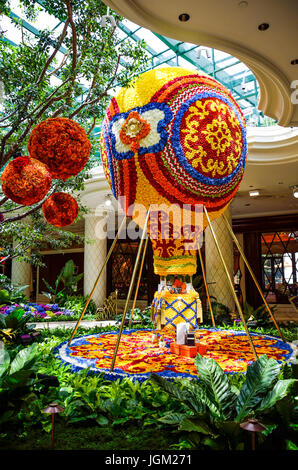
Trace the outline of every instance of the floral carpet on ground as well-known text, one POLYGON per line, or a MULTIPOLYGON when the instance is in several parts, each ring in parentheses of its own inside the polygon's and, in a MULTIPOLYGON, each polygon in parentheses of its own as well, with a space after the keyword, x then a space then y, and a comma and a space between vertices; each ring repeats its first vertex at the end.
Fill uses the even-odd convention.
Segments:
MULTIPOLYGON (((168 378, 183 377, 196 377, 197 373, 193 358, 179 356, 170 352, 169 344, 175 339, 175 331, 165 334, 166 347, 160 347, 152 342, 152 330, 143 330, 124 330, 122 334, 115 365, 112 373, 110 369, 117 338, 117 332, 112 332, 82 336, 74 339, 69 346, 67 341, 58 346, 54 351, 63 363, 70 364, 73 372, 89 367, 92 372, 103 373, 111 380, 125 377, 131 377, 142 381, 147 379, 153 372, 168 378)), ((197 329, 195 333, 196 338, 203 344, 207 346, 207 352, 204 356, 214 359, 227 373, 244 373, 248 365, 253 359, 251 348, 245 332, 215 329, 197 329)), ((285 361, 291 356, 292 350, 289 344, 282 342, 279 338, 255 333, 251 334, 258 356, 265 354, 279 361, 285 361)))

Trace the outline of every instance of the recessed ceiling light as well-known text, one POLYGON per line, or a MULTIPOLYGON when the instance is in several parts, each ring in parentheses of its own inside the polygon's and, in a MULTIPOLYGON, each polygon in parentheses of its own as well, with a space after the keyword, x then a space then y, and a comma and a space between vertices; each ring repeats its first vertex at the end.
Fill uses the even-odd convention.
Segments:
POLYGON ((258 27, 258 28, 260 31, 264 31, 268 29, 270 25, 267 23, 261 23, 258 27))
POLYGON ((290 189, 292 189, 293 193, 293 197, 296 198, 298 198, 298 185, 294 185, 296 186, 291 186, 290 189))
POLYGON ((248 2, 246 1, 240 1, 238 4, 239 7, 246 8, 248 6, 248 2))
POLYGON ((190 15, 186 13, 183 13, 179 15, 179 19, 181 22, 185 22, 189 20, 190 19, 190 15))
POLYGON ((292 60, 291 61, 292 66, 293 65, 297 65, 298 63, 298 59, 294 59, 292 60))
POLYGON ((260 195, 260 191, 256 189, 254 190, 249 191, 249 194, 251 197, 255 197, 260 195))

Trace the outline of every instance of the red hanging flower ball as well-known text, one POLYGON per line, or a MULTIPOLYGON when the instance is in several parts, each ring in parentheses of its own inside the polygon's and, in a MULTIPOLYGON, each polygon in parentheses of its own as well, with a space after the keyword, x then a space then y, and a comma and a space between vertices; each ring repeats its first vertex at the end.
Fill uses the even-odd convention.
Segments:
POLYGON ((52 178, 51 174, 47 166, 43 163, 33 158, 26 156, 20 156, 8 163, 3 172, 1 177, 2 189, 4 195, 16 203, 29 206, 42 200, 48 192, 51 186, 52 178))
POLYGON ((28 151, 31 156, 48 165, 53 178, 60 179, 64 181, 73 176, 77 175, 85 166, 89 158, 91 146, 86 133, 82 127, 71 119, 58 117, 54 118, 50 118, 38 124, 32 131, 29 137, 28 146, 28 151))
POLYGON ((52 194, 44 203, 42 206, 43 213, 46 220, 49 224, 54 225, 58 227, 63 227, 72 224, 78 215, 78 210, 79 210, 77 202, 72 196, 66 193, 61 192, 57 192, 52 194))

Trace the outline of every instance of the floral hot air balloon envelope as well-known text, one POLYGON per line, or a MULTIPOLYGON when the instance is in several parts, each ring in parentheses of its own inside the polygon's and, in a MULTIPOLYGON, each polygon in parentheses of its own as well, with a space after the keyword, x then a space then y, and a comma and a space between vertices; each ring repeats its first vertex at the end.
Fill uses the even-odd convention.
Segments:
POLYGON ((173 326, 182 321, 188 321, 193 328, 197 327, 197 318, 201 318, 201 305, 198 295, 189 283, 185 293, 169 292, 163 278, 170 274, 185 276, 196 274, 197 248, 203 231, 207 224, 202 208, 206 208, 211 220, 222 214, 237 191, 243 176, 247 151, 245 119, 239 106, 229 91, 214 79, 201 72, 196 72, 178 67, 168 67, 149 71, 139 76, 131 87, 120 89, 108 106, 102 128, 101 139, 101 154, 105 174, 114 195, 129 215, 142 227, 146 212, 150 208, 150 218, 148 229, 154 252, 154 271, 163 279, 161 292, 156 293, 153 303, 153 315, 159 327, 173 326), (163 230, 163 223, 166 219, 168 228, 163 230), (139 209, 142 205, 145 209, 142 216, 139 209), (183 228, 180 232, 181 219, 183 228))

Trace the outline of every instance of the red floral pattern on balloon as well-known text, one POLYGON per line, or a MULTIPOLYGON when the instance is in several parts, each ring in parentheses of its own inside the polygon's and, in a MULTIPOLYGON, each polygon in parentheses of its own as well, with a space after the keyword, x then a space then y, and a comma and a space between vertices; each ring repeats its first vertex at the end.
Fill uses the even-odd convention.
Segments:
POLYGON ((28 146, 28 150, 31 156, 47 164, 54 178, 65 180, 78 174, 85 166, 89 158, 91 146, 86 133, 82 127, 71 119, 58 117, 54 118, 50 118, 40 123, 34 128, 29 137, 28 146))
POLYGON ((2 189, 4 195, 16 203, 29 206, 42 200, 48 192, 51 186, 52 178, 51 174, 47 166, 43 163, 33 158, 26 156, 20 156, 8 163, 3 172, 1 177, 2 189))
POLYGON ((61 192, 57 192, 52 194, 45 202, 42 206, 43 213, 46 220, 49 224, 59 227, 63 227, 72 224, 78 215, 78 210, 79 210, 77 202, 72 196, 66 193, 61 192))
POLYGON ((125 122, 121 128, 119 135, 121 141, 125 144, 130 146, 130 151, 137 152, 140 146, 140 140, 144 139, 149 133, 151 128, 150 124, 145 120, 141 118, 138 112, 132 111, 127 118, 125 122))

